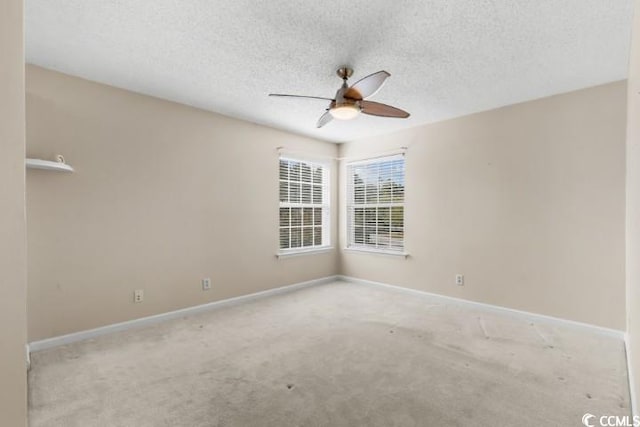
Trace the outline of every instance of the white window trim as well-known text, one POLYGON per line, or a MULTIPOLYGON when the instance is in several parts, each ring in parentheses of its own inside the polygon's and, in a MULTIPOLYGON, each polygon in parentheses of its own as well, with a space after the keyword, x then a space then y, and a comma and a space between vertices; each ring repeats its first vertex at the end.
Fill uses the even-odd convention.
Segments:
POLYGON ((285 258, 298 256, 318 254, 332 252, 335 248, 331 246, 318 246, 310 248, 309 247, 300 249, 296 248, 294 249, 280 250, 276 255, 276 257, 281 258, 285 258))
POLYGON ((398 257, 405 258, 405 259, 410 257, 410 253, 403 251, 387 250, 383 250, 357 246, 353 246, 351 247, 346 247, 342 249, 346 252, 365 253, 387 256, 398 257))
MULTIPOLYGON (((331 243, 331 162, 325 159, 301 157, 286 155, 280 155, 278 158, 278 165, 281 160, 299 162, 322 166, 324 170, 322 187, 323 189, 323 202, 321 206, 323 210, 322 237, 323 245, 317 246, 309 246, 297 248, 289 248, 283 249, 279 247, 280 244, 278 239, 278 249, 276 256, 278 258, 284 258, 301 255, 307 255, 318 254, 328 252, 334 249, 331 243)), ((317 203, 308 205, 300 203, 300 207, 318 207, 317 203)), ((278 205, 280 209, 282 202, 278 202, 278 205)), ((281 178, 278 174, 278 184, 281 178)), ((278 221, 278 230, 280 230, 280 226, 278 221)))
MULTIPOLYGON (((353 196, 353 186, 350 182, 352 177, 349 171, 350 167, 364 165, 386 161, 391 161, 401 159, 405 160, 405 152, 400 153, 355 160, 349 162, 345 164, 346 180, 346 202, 344 210, 346 217, 346 245, 343 249, 345 252, 364 253, 402 257, 406 259, 410 256, 406 249, 406 237, 403 237, 403 247, 398 249, 388 248, 376 248, 365 245, 358 245, 349 243, 353 240, 353 228, 350 209, 354 207, 352 202, 353 196)), ((391 207, 398 204, 373 204, 371 206, 380 207, 387 205, 391 207)), ((406 235, 406 218, 403 217, 403 230, 406 235)), ((403 201, 401 205, 406 215, 406 201, 403 201)), ((405 163, 405 197, 406 195, 406 161, 405 163)), ((358 207, 366 208, 369 204, 358 205, 358 207)))

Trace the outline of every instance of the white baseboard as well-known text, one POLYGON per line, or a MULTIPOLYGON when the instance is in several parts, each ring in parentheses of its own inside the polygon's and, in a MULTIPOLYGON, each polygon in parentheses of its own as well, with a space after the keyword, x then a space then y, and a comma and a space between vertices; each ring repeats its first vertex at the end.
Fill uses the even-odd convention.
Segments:
POLYGON ((639 415, 637 411, 638 409, 637 401, 636 399, 637 395, 634 378, 634 373, 631 360, 632 348, 630 340, 628 333, 624 333, 625 343, 626 357, 628 377, 631 409, 633 417, 639 415))
MULTIPOLYGON (((163 321, 200 313, 227 306, 239 304, 270 296, 287 293, 304 288, 333 282, 337 280, 364 285, 388 288, 415 295, 426 296, 446 302, 465 305, 490 311, 515 315, 519 317, 540 322, 576 327, 615 337, 625 341, 627 346, 627 353, 629 354, 628 342, 623 331, 611 329, 589 324, 550 316, 527 312, 509 308, 436 294, 424 291, 346 276, 336 275, 294 284, 236 297, 141 318, 51 338, 31 342, 27 345, 28 353, 55 347, 112 333, 155 324, 163 321)), ((26 359, 30 361, 28 354, 26 359)), ((631 377, 631 369, 628 373, 631 377)))
POLYGON ((364 285, 388 288, 414 295, 427 296, 434 299, 438 299, 442 301, 461 305, 465 305, 489 311, 500 313, 508 313, 528 320, 532 320, 549 324, 560 324, 576 328, 589 330, 604 335, 612 336, 624 341, 625 331, 612 329, 581 322, 518 310, 505 307, 447 296, 409 288, 347 276, 339 275, 337 279, 347 282, 364 285))
POLYGON ((231 298, 151 316, 141 318, 109 325, 92 329, 40 340, 32 342, 27 345, 28 353, 47 349, 59 346, 93 338, 103 335, 112 333, 150 325, 168 320, 209 311, 219 308, 243 303, 267 297, 291 292, 308 287, 330 283, 339 279, 338 276, 328 276, 326 277, 312 280, 231 298))

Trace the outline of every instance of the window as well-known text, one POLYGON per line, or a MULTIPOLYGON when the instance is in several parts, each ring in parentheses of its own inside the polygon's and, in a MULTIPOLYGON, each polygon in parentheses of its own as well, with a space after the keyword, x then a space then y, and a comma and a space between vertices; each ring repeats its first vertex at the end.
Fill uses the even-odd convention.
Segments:
POLYGON ((347 164, 347 248, 403 253, 404 249, 404 207, 405 185, 405 163, 403 155, 381 158, 347 164))
POLYGON ((295 252, 329 246, 329 171, 327 165, 306 161, 281 158, 279 169, 280 217, 280 253, 295 252))

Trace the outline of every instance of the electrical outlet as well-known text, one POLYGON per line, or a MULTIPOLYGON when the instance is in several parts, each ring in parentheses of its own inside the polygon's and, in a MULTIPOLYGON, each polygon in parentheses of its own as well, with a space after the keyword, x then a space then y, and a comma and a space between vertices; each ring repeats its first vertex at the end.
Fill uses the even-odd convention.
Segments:
POLYGON ((143 301, 144 297, 144 291, 142 290, 135 290, 134 293, 134 303, 140 303, 143 301))
POLYGON ((26 364, 27 371, 29 371, 31 367, 31 361, 29 345, 25 345, 26 364))
POLYGON ((201 280, 202 285, 202 289, 205 290, 210 290, 211 288, 211 279, 209 278, 205 278, 201 280))
POLYGON ((457 274, 455 277, 455 281, 456 285, 461 286, 465 285, 464 284, 464 275, 460 274, 457 274))

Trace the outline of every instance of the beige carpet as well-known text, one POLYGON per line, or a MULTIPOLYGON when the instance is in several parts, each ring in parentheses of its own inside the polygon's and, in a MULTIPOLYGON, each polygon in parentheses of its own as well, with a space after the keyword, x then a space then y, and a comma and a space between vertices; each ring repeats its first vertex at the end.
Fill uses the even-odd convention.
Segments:
POLYGON ((486 311, 393 290, 339 282, 319 286, 132 331, 110 335, 33 354, 30 378, 30 426, 123 426, 201 426, 580 426, 583 413, 630 415, 624 346, 621 340, 574 327, 532 322, 517 316, 486 311))

